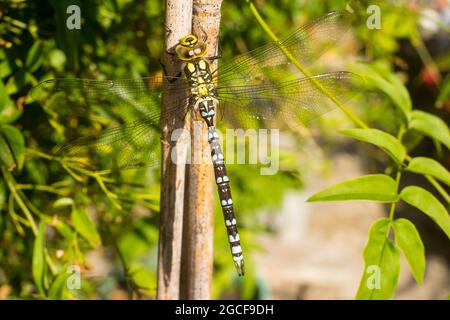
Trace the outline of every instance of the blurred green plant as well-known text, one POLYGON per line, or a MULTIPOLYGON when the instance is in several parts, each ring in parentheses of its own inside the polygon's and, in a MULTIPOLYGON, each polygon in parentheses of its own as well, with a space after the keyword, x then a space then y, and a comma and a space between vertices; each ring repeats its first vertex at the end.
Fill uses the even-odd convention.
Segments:
POLYGON ((397 204, 400 200, 418 209, 430 217, 444 232, 450 239, 450 218, 446 207, 430 192, 419 186, 408 186, 398 190, 403 172, 408 171, 424 176, 441 196, 448 206, 450 202, 450 197, 438 181, 450 186, 450 173, 436 160, 426 157, 412 157, 407 154, 411 151, 406 135, 410 132, 417 132, 434 140, 436 144, 450 148, 450 132, 445 122, 435 115, 422 111, 412 109, 412 102, 408 92, 399 79, 386 69, 375 64, 362 66, 362 70, 368 85, 387 95, 402 118, 396 137, 381 130, 365 127, 358 129, 341 130, 340 133, 358 140, 375 145, 386 153, 392 161, 386 170, 387 173, 395 172, 395 180, 388 174, 369 175, 339 183, 310 197, 307 201, 334 201, 363 200, 376 201, 390 204, 389 218, 382 218, 374 223, 369 232, 369 238, 364 251, 365 268, 356 297, 358 299, 391 299, 396 291, 400 269, 400 249, 403 253, 411 268, 414 277, 418 284, 422 284, 425 270, 425 256, 424 245, 414 224, 403 218, 395 219, 395 212, 397 204), (389 239, 392 231, 394 235, 395 244, 389 239))
MULTIPOLYGON (((44 4, 20 1, 2 2, 0 6, 0 151, 1 176, 0 183, 0 288, 9 289, 8 298, 74 299, 123 297, 134 298, 155 297, 159 199, 159 180, 154 171, 149 169, 117 174, 101 171, 91 171, 52 156, 51 149, 76 135, 81 126, 84 134, 93 134, 112 122, 124 120, 96 114, 85 114, 90 123, 84 123, 76 117, 66 117, 57 110, 50 110, 27 96, 29 89, 45 79, 58 77, 107 78, 128 78, 153 75, 159 72, 158 59, 162 51, 163 23, 163 3, 158 1, 53 1, 44 4), (81 31, 69 31, 65 26, 65 9, 68 4, 78 4, 83 10, 83 26, 81 31), (78 266, 84 275, 80 290, 68 289, 65 283, 72 273, 67 273, 68 266, 78 266), (93 266, 90 261, 107 261, 104 279, 88 275, 93 266)), ((343 130, 343 134, 379 147, 392 160, 384 174, 365 176, 321 195, 327 200, 360 199, 383 201, 391 204, 390 216, 375 223, 371 229, 364 257, 366 265, 378 265, 383 272, 382 290, 368 290, 364 285, 368 275, 362 277, 358 298, 388 298, 394 294, 398 278, 400 249, 404 254, 418 283, 422 282, 425 265, 424 249, 417 230, 407 219, 395 219, 397 202, 403 201, 421 210, 435 221, 448 235, 448 194, 438 181, 449 185, 449 172, 433 158, 422 156, 408 156, 424 136, 431 137, 439 151, 449 147, 448 127, 440 118, 428 112, 413 109, 408 91, 392 70, 399 65, 396 55, 402 39, 410 39, 426 64, 430 62, 417 28, 418 15, 401 5, 397 6, 379 1, 386 23, 380 33, 367 32, 367 28, 355 26, 355 35, 365 45, 363 54, 380 63, 361 67, 360 72, 366 74, 366 84, 390 98, 369 101, 361 110, 364 121, 348 109, 346 113, 363 129, 343 130), (408 186, 399 191, 399 183, 406 171, 425 175, 447 205, 443 205, 436 197, 422 187, 408 186), (369 125, 385 130, 369 129, 369 125), (390 177, 395 170, 396 180, 390 177), (393 232, 396 241, 390 241, 393 232)), ((319 1, 260 0, 256 2, 264 16, 265 28, 256 27, 252 18, 257 9, 243 10, 245 1, 235 0, 224 3, 222 40, 225 57, 259 46, 268 39, 267 25, 278 25, 287 30, 334 8, 345 8, 345 0, 319 1)), ((230 168, 237 209, 243 213, 242 239, 254 248, 258 248, 252 236, 266 227, 255 224, 254 214, 259 208, 279 205, 286 189, 302 186, 295 166, 269 179, 256 173, 259 168, 237 166, 230 168)), ((221 218, 217 217, 215 252, 214 297, 220 297, 224 294, 246 298, 258 297, 256 277, 246 276, 243 282, 229 276, 235 272, 229 262, 229 254, 221 218)), ((443 107, 448 101, 450 82, 443 80, 437 104, 443 107)), ((361 1, 353 5, 362 20, 369 1, 361 1)), ((448 58, 436 63, 438 68, 448 70, 448 58)), ((320 193, 313 197, 314 201, 322 200, 320 193)), ((250 276, 253 267, 251 260, 248 267, 250 276)))
MULTIPOLYGON (((399 185, 403 171, 410 171, 424 176, 442 197, 446 202, 446 206, 450 205, 450 197, 437 180, 449 185, 449 172, 435 160, 427 157, 412 157, 407 154, 408 150, 407 144, 403 140, 407 131, 415 131, 434 140, 437 145, 443 145, 450 150, 450 131, 445 122, 435 115, 422 111, 412 109, 412 102, 408 92, 399 79, 387 69, 374 64, 363 66, 360 71, 370 86, 388 95, 401 116, 402 121, 397 129, 397 136, 375 129, 370 128, 348 108, 333 97, 333 93, 326 91, 317 84, 318 89, 331 98, 352 122, 362 128, 342 130, 341 133, 355 139, 375 145, 385 152, 393 161, 388 171, 397 171, 395 180, 387 174, 369 175, 339 183, 310 197, 307 201, 332 201, 365 200, 391 203, 389 218, 382 218, 374 223, 369 232, 369 237, 364 253, 365 268, 356 297, 358 299, 391 299, 396 291, 400 270, 400 260, 399 247, 405 256, 411 268, 414 277, 418 284, 422 284, 425 270, 425 255, 424 246, 416 227, 408 219, 395 219, 394 216, 397 203, 400 199, 431 217, 450 239, 450 217, 444 205, 428 191, 418 186, 408 186, 399 191, 399 185), (395 246, 389 238, 391 230, 395 233, 395 246)), ((279 44, 279 40, 261 16, 251 0, 245 0, 257 20, 268 35, 279 44)), ((281 47, 293 64, 305 75, 310 74, 285 48, 281 47)), ((402 23, 401 36, 410 29, 417 31, 415 24, 402 23)), ((413 43, 421 42, 416 31, 411 37, 413 43)), ((394 31, 393 36, 399 36, 394 31)))
MULTIPOLYGON (((56 109, 50 108, 45 96, 28 95, 30 89, 46 79, 74 77, 103 79, 112 78, 134 78, 157 74, 160 70, 158 61, 162 48, 162 38, 165 31, 163 21, 163 3, 152 1, 141 2, 123 1, 69 1, 63 0, 40 4, 29 2, 9 2, 0 4, 1 18, 0 37, 6 42, 0 42, 0 211, 0 234, 2 245, 0 249, 0 286, 14 298, 71 299, 124 297, 133 298, 155 298, 159 200, 159 178, 154 169, 148 168, 118 172, 87 170, 79 162, 54 156, 55 147, 80 134, 91 135, 113 123, 130 120, 110 115, 107 111, 87 109, 87 113, 71 115, 73 105, 61 105, 56 109), (66 8, 71 3, 82 7, 82 30, 68 30, 65 24, 66 8), (81 290, 67 288, 66 283, 73 275, 73 265, 82 272, 81 290), (94 272, 106 264, 102 277, 90 275, 93 268, 94 272)), ((260 208, 268 205, 275 206, 281 202, 284 190, 302 186, 294 172, 286 170, 269 182, 258 174, 259 167, 254 168, 255 176, 250 182, 245 177, 250 169, 237 166, 229 174, 237 178, 233 187, 239 194, 239 210, 249 215, 245 220, 248 230, 253 230, 251 215, 260 208), (267 183, 277 187, 278 194, 267 197, 267 183)), ((218 298, 226 291, 248 298, 255 297, 255 280, 250 276, 242 283, 229 276, 236 272, 229 267, 228 243, 217 239, 214 294, 218 298)), ((224 231, 222 224, 217 224, 215 231, 219 238, 224 231)), ((244 232, 247 241, 252 244, 252 232, 244 232)))

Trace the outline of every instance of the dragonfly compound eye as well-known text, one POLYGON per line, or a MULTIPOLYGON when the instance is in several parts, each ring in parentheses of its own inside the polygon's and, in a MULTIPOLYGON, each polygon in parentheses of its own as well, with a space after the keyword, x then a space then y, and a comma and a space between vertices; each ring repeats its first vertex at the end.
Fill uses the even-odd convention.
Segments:
POLYGON ((198 42, 198 38, 194 35, 189 35, 181 39, 180 44, 183 46, 188 47, 192 47, 198 42))

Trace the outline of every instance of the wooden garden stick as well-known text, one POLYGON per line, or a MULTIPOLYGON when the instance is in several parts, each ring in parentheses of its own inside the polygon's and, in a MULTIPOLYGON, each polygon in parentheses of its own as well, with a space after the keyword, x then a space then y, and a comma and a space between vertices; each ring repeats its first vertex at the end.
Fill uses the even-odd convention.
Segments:
MULTIPOLYGON (((176 150, 177 156, 183 158, 184 148, 180 144, 184 142, 177 143, 176 148, 171 141, 171 134, 174 129, 183 127, 183 120, 185 105, 174 96, 173 92, 165 94, 163 90, 162 110, 173 110, 178 100, 180 112, 178 119, 172 115, 167 117, 161 116, 162 144, 162 156, 160 222, 158 261, 157 299, 179 299, 181 253, 184 204, 185 165, 175 165, 171 159, 171 153, 176 150)), ((165 38, 165 49, 170 51, 178 42, 184 36, 191 32, 192 12, 192 0, 166 0, 166 13, 165 22, 167 30, 165 38)), ((163 62, 169 76, 177 76, 182 70, 182 64, 174 57, 165 53, 163 57, 163 62)))
MULTIPOLYGON (((191 126, 191 148, 192 156, 201 158, 201 164, 190 165, 188 177, 183 243, 183 262, 181 296, 186 299, 211 299, 211 290, 213 259, 213 229, 214 207, 213 202, 215 191, 213 187, 213 169, 210 159, 210 149, 207 139, 207 125, 202 119, 193 119, 191 126)), ((193 0, 193 18, 192 25, 194 34, 201 38, 207 35, 207 49, 205 57, 217 56, 217 47, 220 22, 220 11, 222 0, 193 0)), ((211 70, 215 70, 217 66, 216 60, 211 63, 211 70)))

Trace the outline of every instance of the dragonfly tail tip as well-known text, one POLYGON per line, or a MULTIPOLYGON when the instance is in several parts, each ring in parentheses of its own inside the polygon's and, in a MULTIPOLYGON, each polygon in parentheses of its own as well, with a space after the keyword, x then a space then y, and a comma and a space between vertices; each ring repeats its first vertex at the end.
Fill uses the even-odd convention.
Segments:
POLYGON ((243 260, 235 261, 235 263, 236 269, 239 276, 244 276, 245 272, 244 264, 244 260, 242 259, 243 260))

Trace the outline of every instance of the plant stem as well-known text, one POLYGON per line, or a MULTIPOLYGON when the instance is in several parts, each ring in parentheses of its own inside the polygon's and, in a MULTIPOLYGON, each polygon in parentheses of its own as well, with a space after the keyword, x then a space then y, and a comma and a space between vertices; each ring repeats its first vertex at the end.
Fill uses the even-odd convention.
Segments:
POLYGON ((23 184, 22 184, 17 184, 16 187, 21 190, 35 190, 47 192, 57 194, 62 196, 67 195, 67 192, 62 191, 50 186, 44 185, 23 184))
POLYGON ((30 226, 32 230, 34 235, 37 236, 38 232, 38 229, 31 213, 28 208, 25 204, 22 199, 19 195, 15 186, 16 184, 13 177, 12 176, 3 166, 1 166, 1 170, 3 175, 4 176, 7 183, 9 189, 15 200, 25 215, 30 224, 30 226))
MULTIPOLYGON (((389 220, 390 218, 391 222, 393 222, 395 209, 396 207, 396 203, 398 202, 393 202, 391 205, 389 216, 389 220)), ((401 176, 401 170, 399 169, 397 170, 396 179, 396 190, 398 193, 398 189, 401 176)))

